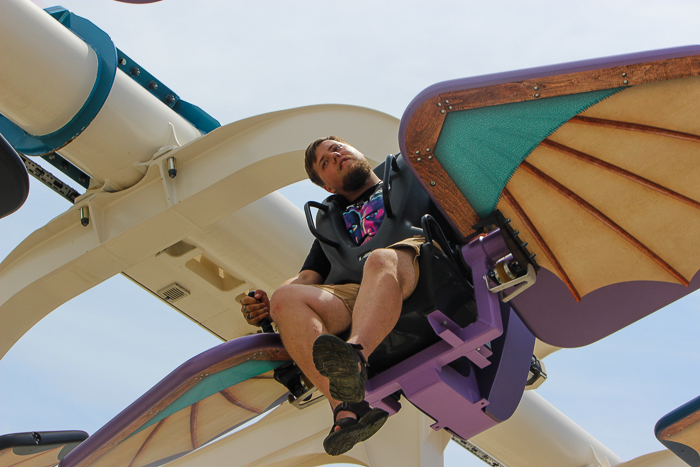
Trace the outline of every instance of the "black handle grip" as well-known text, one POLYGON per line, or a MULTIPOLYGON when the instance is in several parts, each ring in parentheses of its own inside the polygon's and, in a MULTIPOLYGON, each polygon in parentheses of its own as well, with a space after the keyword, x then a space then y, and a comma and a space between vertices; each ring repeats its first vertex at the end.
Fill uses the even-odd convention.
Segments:
POLYGON ((383 185, 382 189, 385 214, 387 218, 393 218, 393 213, 390 199, 391 189, 391 174, 392 170, 397 171, 399 170, 398 164, 395 156, 391 154, 387 156, 385 163, 383 185))
POLYGON ((421 220, 421 225, 423 230, 426 243, 433 243, 433 234, 437 235, 438 244, 446 255, 452 260, 458 263, 455 251, 452 248, 439 224, 430 214, 425 214, 421 220))
MULTIPOLYGON (((263 332, 268 333, 274 333, 274 330, 272 326, 271 321, 269 318, 264 318, 266 319, 261 320, 259 324, 260 324, 263 331, 263 332)), ((248 297, 253 297, 254 299, 255 293, 254 289, 248 293, 248 297)))
POLYGON ((312 234, 320 241, 334 248, 338 248, 340 246, 339 243, 324 236, 316 229, 311 212, 311 206, 325 212, 330 208, 328 206, 318 202, 313 201, 309 201, 304 205, 304 210, 308 226, 312 234))

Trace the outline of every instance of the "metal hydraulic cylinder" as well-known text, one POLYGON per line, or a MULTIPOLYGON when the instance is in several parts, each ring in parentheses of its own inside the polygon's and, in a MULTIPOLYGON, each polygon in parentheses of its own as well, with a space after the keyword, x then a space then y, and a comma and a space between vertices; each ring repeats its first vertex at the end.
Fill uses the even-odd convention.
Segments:
MULTIPOLYGON (((66 27, 28 0, 4 0, 0 6, 0 48, 3 58, 3 65, 0 69, 0 113, 28 134, 40 136, 60 133, 77 118, 83 117, 80 112, 96 95, 97 79, 104 85, 106 71, 96 50, 66 27)), ((137 164, 149 161, 158 150, 174 141, 173 133, 178 144, 182 145, 202 135, 200 131, 117 68, 109 92, 97 115, 80 123, 81 130, 77 136, 70 136, 58 150, 61 155, 89 175, 93 180, 92 187, 103 186, 105 191, 119 191, 134 185, 143 177, 145 169, 137 164)), ((109 60, 115 61, 117 55, 113 53, 109 60)))

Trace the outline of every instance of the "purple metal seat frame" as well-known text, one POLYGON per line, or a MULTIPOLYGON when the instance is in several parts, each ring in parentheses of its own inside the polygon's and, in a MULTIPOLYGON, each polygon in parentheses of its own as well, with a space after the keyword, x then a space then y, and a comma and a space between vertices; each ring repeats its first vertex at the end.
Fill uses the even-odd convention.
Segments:
POLYGON ((498 229, 464 246, 461 251, 465 262, 472 270, 478 313, 478 321, 462 329, 439 310, 434 311, 427 317, 434 331, 441 337, 441 341, 368 380, 366 400, 373 406, 383 408, 393 415, 401 406, 391 395, 401 390, 409 401, 437 421, 431 427, 436 430, 446 428, 466 440, 510 417, 519 403, 526 383, 535 339, 512 309, 501 303, 498 296, 488 291, 483 277, 497 260, 510 254, 498 229), (464 376, 448 365, 461 357, 466 357, 472 364, 473 369, 468 376, 464 376), (503 339, 489 350, 485 344, 499 340, 503 339))

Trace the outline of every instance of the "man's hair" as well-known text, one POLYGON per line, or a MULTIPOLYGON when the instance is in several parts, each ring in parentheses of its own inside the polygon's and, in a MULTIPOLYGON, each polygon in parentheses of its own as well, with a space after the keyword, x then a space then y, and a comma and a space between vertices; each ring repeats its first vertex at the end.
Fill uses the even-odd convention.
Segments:
POLYGON ((313 167, 313 165, 316 161, 317 157, 316 152, 317 147, 324 141, 331 140, 339 142, 340 143, 349 144, 341 138, 336 136, 326 136, 328 137, 319 138, 308 146, 305 152, 305 169, 311 182, 321 187, 325 186, 325 183, 316 172, 313 167))

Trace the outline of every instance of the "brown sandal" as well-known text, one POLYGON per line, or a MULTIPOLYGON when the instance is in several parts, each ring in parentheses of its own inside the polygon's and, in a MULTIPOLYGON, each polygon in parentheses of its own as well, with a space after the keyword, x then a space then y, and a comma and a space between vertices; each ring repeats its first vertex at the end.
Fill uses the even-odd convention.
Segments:
POLYGON ((343 402, 358 403, 364 401, 365 395, 365 384, 367 377, 367 363, 361 351, 363 346, 356 344, 348 344, 337 336, 329 334, 323 334, 314 341, 313 348, 313 360, 316 368, 322 376, 328 378, 330 395, 335 399, 343 402))
POLYGON ((330 456, 337 456, 343 454, 352 449, 355 445, 368 439, 376 433, 381 428, 388 418, 389 414, 384 410, 377 408, 371 408, 366 401, 355 403, 351 403, 343 402, 337 406, 333 412, 334 423, 329 434, 325 439, 323 443, 324 449, 330 456), (337 415, 342 411, 348 411, 354 413, 358 419, 348 417, 337 420, 337 415), (336 427, 341 427, 337 431, 336 427))

